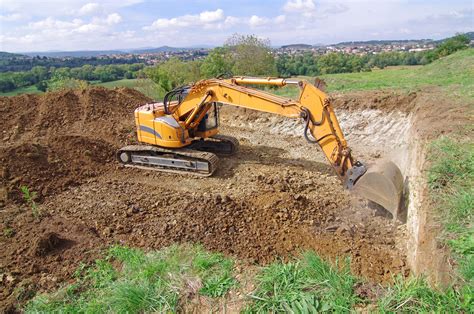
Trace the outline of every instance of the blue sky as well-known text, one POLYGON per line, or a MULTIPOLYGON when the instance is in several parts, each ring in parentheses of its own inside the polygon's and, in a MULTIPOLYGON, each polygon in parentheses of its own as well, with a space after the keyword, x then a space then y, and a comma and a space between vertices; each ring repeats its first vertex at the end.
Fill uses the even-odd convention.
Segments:
POLYGON ((457 32, 474 31, 473 0, 428 1, 416 0, 364 0, 287 0, 261 1, 239 0, 227 1, 207 0, 186 1, 157 0, 153 1, 137 0, 0 0, 0 50, 14 52, 64 50, 86 50, 155 47, 165 45, 180 47, 221 45, 232 33, 251 34, 270 39, 273 46, 292 43, 325 44, 351 40, 427 38, 437 39, 450 36, 457 32))

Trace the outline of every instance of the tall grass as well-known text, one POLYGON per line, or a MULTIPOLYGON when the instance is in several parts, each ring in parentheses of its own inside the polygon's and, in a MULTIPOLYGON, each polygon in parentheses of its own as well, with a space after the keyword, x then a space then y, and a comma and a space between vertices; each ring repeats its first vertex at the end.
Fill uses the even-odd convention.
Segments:
POLYGON ((204 296, 213 297, 222 297, 237 283, 232 274, 233 262, 221 254, 207 252, 200 245, 191 246, 183 245, 170 247, 159 251, 146 253, 141 250, 120 246, 115 246, 110 249, 106 258, 97 261, 90 267, 83 265, 76 271, 76 282, 52 294, 44 294, 36 297, 28 303, 25 309, 25 313, 110 313, 176 312, 183 301, 182 294, 186 295, 186 281, 193 280, 198 283, 198 293, 204 296), (113 267, 117 262, 119 267, 113 267))
POLYGON ((430 144, 428 157, 431 163, 428 173, 428 181, 431 197, 441 217, 444 228, 444 238, 451 248, 458 263, 458 268, 462 279, 473 288, 474 286, 474 166, 474 145, 470 139, 466 142, 456 138, 442 137, 430 144))
POLYGON ((350 273, 348 261, 333 267, 313 252, 306 252, 301 258, 287 263, 277 262, 265 267, 256 278, 257 288, 250 296, 252 303, 244 310, 249 313, 292 312, 294 313, 324 311, 348 312, 358 300, 353 291, 356 280, 350 273))

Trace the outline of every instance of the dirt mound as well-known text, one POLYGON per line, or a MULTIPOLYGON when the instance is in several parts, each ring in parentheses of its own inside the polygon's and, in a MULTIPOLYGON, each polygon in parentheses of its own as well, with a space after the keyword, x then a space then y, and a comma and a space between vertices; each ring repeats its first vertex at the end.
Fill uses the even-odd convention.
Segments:
POLYGON ((25 185, 37 192, 39 199, 72 185, 77 185, 83 182, 87 178, 101 174, 104 170, 113 160, 115 147, 107 142, 78 136, 60 136, 49 138, 46 144, 21 144, 17 146, 3 148, 0 152, 0 159, 2 163, 2 182, 9 192, 9 198, 16 200, 21 200, 20 186, 25 185))
POLYGON ((61 135, 81 134, 83 136, 90 136, 103 139, 112 143, 118 143, 126 134, 134 129, 133 110, 138 106, 151 100, 135 90, 124 88, 112 90, 97 87, 83 90, 69 90, 41 95, 25 95, 13 97, 0 97, 0 112, 4 121, 0 129, 5 143, 36 140, 46 137, 61 135))
POLYGON ((20 185, 26 185, 38 192, 41 198, 69 186, 80 184, 87 178, 103 173, 105 167, 113 161, 114 151, 121 143, 125 143, 134 137, 133 109, 151 100, 134 90, 128 89, 109 90, 104 88, 93 88, 80 91, 65 91, 34 96, 28 95, 0 98, 0 110, 4 117, 2 128, 3 144, 0 148, 0 159, 2 163, 1 182, 9 197, 16 200, 20 199, 19 190, 20 185))
POLYGON ((345 110, 347 113, 355 110, 374 109, 381 110, 387 112, 397 111, 404 113, 411 113, 415 108, 416 99, 418 95, 416 92, 412 92, 408 93, 400 92, 379 91, 370 93, 366 92, 356 92, 341 94, 336 94, 332 95, 333 105, 336 110, 345 110))

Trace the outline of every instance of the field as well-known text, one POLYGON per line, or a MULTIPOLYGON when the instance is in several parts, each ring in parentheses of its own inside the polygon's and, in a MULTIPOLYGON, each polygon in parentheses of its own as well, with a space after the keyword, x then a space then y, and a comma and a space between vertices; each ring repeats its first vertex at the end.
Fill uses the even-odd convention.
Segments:
MULTIPOLYGON (((150 82, 131 80, 111 82, 83 90, 0 98, 2 116, 6 122, 2 126, 0 212, 2 224, 0 263, 2 289, 0 303, 5 310, 23 310, 28 313, 59 312, 215 312, 220 311, 253 313, 274 312, 430 312, 469 312, 473 306, 473 191, 474 179, 472 135, 472 82, 468 77, 474 68, 473 49, 460 52, 424 67, 388 69, 364 73, 324 75, 337 116, 355 156, 369 164, 388 157, 399 165, 406 179, 406 218, 394 221, 385 211, 344 190, 322 153, 304 140, 302 122, 228 106, 221 108, 221 133, 236 137, 242 146, 235 156, 220 158, 219 168, 213 177, 200 178, 119 167, 114 158, 115 149, 136 141, 132 110, 139 105, 161 97, 150 82)), ((286 88, 275 92, 295 98, 295 89, 286 88)))
POLYGON ((34 86, 30 86, 28 87, 20 88, 9 92, 1 93, 0 92, 0 96, 14 96, 24 94, 38 94, 43 93, 34 86))

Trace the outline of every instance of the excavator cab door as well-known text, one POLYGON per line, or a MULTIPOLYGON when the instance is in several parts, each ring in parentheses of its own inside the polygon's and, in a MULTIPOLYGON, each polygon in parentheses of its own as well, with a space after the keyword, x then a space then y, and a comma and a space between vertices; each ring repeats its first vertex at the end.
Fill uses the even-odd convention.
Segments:
POLYGON ((204 132, 216 129, 218 127, 219 123, 219 111, 217 103, 213 103, 212 108, 208 111, 206 115, 200 122, 197 128, 198 133, 199 132, 204 132))

